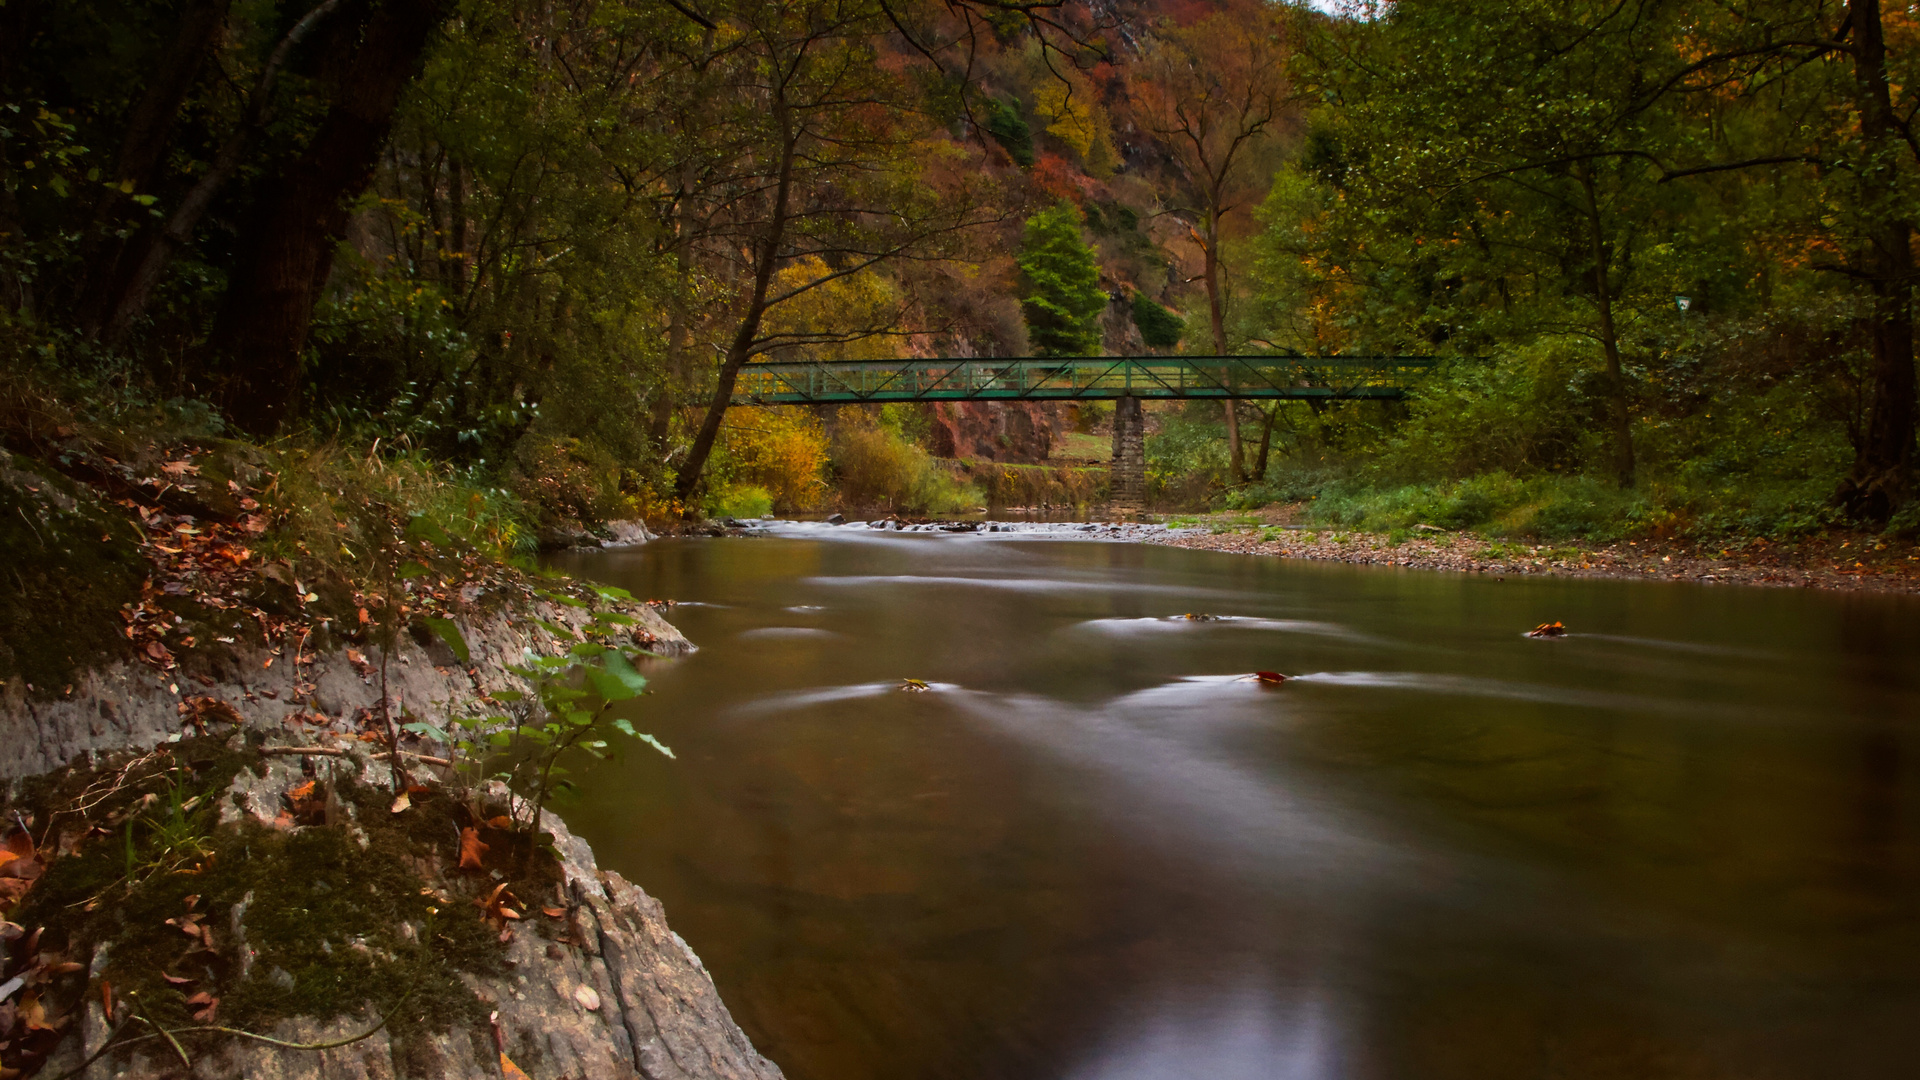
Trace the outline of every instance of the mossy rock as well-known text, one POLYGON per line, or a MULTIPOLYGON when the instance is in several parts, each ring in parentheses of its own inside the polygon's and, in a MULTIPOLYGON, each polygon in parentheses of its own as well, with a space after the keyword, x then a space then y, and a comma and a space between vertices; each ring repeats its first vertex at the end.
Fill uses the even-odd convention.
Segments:
POLYGON ((0 679, 23 678, 41 697, 58 695, 77 671, 131 653, 119 614, 122 605, 138 600, 149 567, 139 548, 142 536, 125 514, 92 491, 26 458, 0 450, 0 549, 8 553, 5 588, 0 588, 0 679))

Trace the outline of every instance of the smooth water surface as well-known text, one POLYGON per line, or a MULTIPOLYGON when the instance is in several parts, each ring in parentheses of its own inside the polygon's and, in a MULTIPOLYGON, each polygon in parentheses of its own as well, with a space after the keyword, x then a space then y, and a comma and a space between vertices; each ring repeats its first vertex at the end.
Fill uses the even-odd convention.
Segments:
POLYGON ((660 897, 755 1043, 797 1080, 1261 1078, 1870 1078, 1920 1075, 1920 604, 1910 599, 1638 582, 1509 579, 1310 563, 1131 545, 894 535, 816 525, 768 538, 664 541, 631 551, 567 557, 569 570, 680 605, 669 614, 702 651, 657 665, 635 719, 679 752, 673 763, 642 749, 588 773, 586 804, 565 811, 602 860, 660 897), (1527 640, 1524 629, 1557 618, 1575 632, 1564 641, 1527 640), (1277 688, 1235 678, 1262 668, 1303 676, 1277 688), (925 694, 897 690, 904 677, 934 684, 925 694))

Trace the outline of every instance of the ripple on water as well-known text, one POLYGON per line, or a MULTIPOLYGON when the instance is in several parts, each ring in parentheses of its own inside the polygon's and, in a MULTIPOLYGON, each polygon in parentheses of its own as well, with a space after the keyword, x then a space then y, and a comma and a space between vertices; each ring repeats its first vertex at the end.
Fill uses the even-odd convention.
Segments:
POLYGON ((1212 616, 1202 619, 1194 619, 1181 615, 1157 617, 1115 617, 1092 619, 1077 624, 1069 629, 1121 636, 1215 629, 1241 629, 1303 634, 1340 638, 1352 641, 1372 642, 1379 640, 1335 623, 1319 621, 1237 616, 1212 616))
POLYGON ((771 626, 748 629, 736 635, 737 639, 745 641, 760 640, 804 640, 808 639, 823 640, 839 639, 843 636, 832 631, 810 627, 771 626))

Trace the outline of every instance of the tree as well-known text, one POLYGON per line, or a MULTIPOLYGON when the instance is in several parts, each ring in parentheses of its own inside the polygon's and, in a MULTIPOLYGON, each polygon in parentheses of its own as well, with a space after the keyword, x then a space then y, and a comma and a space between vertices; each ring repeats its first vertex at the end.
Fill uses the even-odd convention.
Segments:
POLYGON ((880 0, 742 0, 711 19, 725 29, 715 69, 728 83, 732 128, 721 137, 735 154, 702 195, 708 227, 701 246, 735 282, 712 397, 675 481, 674 498, 690 506, 724 419, 740 369, 753 358, 784 347, 897 333, 912 305, 906 301, 882 324, 776 329, 767 325, 770 311, 831 283, 893 263, 949 257, 978 226, 1001 219, 986 195, 991 182, 962 164, 957 150, 916 107, 921 92, 908 72, 878 62, 877 45, 894 24, 880 0), (820 259, 831 268, 822 276, 783 285, 779 270, 807 259, 820 259))
POLYGON ((1099 285, 1099 269, 1092 249, 1081 237, 1081 215, 1073 204, 1064 201, 1027 219, 1018 263, 1028 288, 1021 299, 1032 354, 1041 358, 1092 355, 1102 343, 1097 321, 1109 298, 1099 285))
MULTIPOLYGON (((1178 168, 1184 189, 1174 207, 1193 219, 1194 238, 1201 250, 1213 350, 1218 356, 1230 353, 1222 250, 1225 220, 1231 213, 1259 195, 1266 184, 1253 163, 1283 118, 1289 98, 1281 22, 1263 3, 1244 11, 1216 13, 1188 27, 1163 26, 1129 77, 1130 94, 1143 126, 1161 139, 1178 168)), ((1224 401, 1230 466, 1236 480, 1246 479, 1235 401, 1224 401)))
POLYGON ((212 332, 211 349, 224 365, 221 398, 236 425, 258 435, 274 435, 296 415, 310 323, 350 217, 349 201, 363 193, 373 178, 403 93, 417 74, 430 38, 451 9, 450 0, 388 0, 373 8, 356 31, 331 33, 328 60, 338 71, 326 115, 308 145, 281 167, 247 233, 248 244, 236 265, 212 332))

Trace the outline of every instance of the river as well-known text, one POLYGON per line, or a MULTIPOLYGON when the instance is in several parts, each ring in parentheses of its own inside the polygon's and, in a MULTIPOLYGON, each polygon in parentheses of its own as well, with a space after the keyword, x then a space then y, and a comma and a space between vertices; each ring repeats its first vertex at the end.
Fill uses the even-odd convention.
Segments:
POLYGON ((653 666, 634 721, 678 752, 674 762, 640 748, 586 773, 580 802, 559 807, 600 858, 659 897, 757 1046, 796 1080, 1147 1080, 1151 1078, 1876 1078, 1914 1075, 1920 1064, 1920 603, 1911 598, 1601 580, 1509 579, 1227 555, 1142 545, 893 534, 803 524, 763 538, 674 540, 559 559, 571 572, 679 604, 668 613, 702 651, 653 666), (1275 687, 1236 677, 1263 668, 1301 677, 1275 687), (1556 619, 1572 636, 1531 641, 1524 630, 1556 619))

